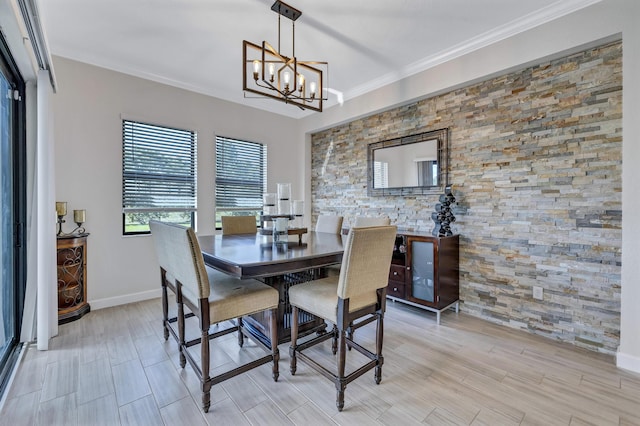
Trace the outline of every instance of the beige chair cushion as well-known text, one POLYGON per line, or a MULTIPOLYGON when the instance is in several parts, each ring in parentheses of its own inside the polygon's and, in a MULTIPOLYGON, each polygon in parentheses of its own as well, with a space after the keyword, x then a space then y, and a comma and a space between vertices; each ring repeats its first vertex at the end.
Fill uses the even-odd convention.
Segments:
POLYGON ((256 280, 242 280, 232 277, 208 267, 207 268, 211 290, 209 296, 210 320, 211 324, 278 307, 279 301, 279 294, 277 290, 256 280))
POLYGON ((222 228, 222 235, 243 234, 257 233, 256 218, 253 216, 221 216, 222 228))
POLYGON ((316 232, 320 232, 337 234, 341 234, 342 230, 343 216, 324 215, 320 215, 317 220, 315 230, 316 232))
POLYGON ((386 226, 390 225, 390 219, 387 217, 367 217, 359 216, 356 217, 354 227, 363 227, 382 226, 386 226))
POLYGON ((393 226, 377 226, 379 227, 351 228, 346 245, 339 277, 333 276, 293 286, 289 290, 290 304, 336 324, 338 298, 349 299, 349 312, 376 303, 377 299, 377 289, 386 287, 388 283, 388 277, 397 228, 393 226))
MULTIPOLYGON (((322 279, 296 285, 289 288, 289 296, 290 304, 312 314, 325 319, 334 324, 337 324, 337 312, 338 298, 337 294, 338 282, 338 276, 333 276, 322 279)), ((374 289, 373 293, 365 294, 350 299, 349 304, 349 310, 353 311, 363 307, 368 306, 376 302, 377 297, 374 289)))

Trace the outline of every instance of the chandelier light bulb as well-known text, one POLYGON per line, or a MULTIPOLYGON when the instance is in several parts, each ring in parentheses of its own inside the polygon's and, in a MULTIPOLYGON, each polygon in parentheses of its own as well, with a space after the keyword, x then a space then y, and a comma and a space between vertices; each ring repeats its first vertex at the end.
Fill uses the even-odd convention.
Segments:
POLYGON ((314 98, 316 93, 316 82, 314 81, 313 80, 310 84, 310 94, 311 98, 314 98))
POLYGON ((270 81, 273 82, 274 80, 275 68, 275 64, 273 63, 269 63, 269 69, 270 81))
POLYGON ((285 92, 289 92, 289 88, 290 74, 288 71, 285 71, 283 76, 285 85, 285 89, 284 87, 285 92))
POLYGON ((257 80, 260 69, 260 61, 258 60, 254 60, 253 63, 253 75, 255 80, 257 80))
POLYGON ((302 92, 304 87, 305 78, 304 75, 300 74, 299 77, 299 91, 302 92))

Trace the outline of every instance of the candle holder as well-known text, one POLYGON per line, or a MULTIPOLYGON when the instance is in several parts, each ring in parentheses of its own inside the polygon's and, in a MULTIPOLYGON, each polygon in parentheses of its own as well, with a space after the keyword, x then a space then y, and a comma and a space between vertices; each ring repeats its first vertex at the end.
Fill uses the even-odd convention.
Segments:
POLYGON ((75 229, 68 233, 63 232, 62 228, 62 224, 66 222, 64 218, 67 213, 67 202, 56 202, 56 209, 58 230, 56 235, 59 237, 81 235, 85 234, 85 228, 81 225, 86 222, 86 210, 74 210, 74 221, 77 225, 75 229))
POLYGON ((72 231, 72 234, 78 232, 76 233, 81 234, 85 233, 85 229, 81 226, 86 220, 86 210, 82 209, 84 210, 74 210, 74 222, 76 223, 77 227, 76 229, 72 231))
POLYGON ((62 229, 62 224, 65 223, 64 217, 67 213, 67 203, 65 202, 56 202, 56 207, 58 230, 56 235, 58 235, 59 236, 63 234, 62 229))

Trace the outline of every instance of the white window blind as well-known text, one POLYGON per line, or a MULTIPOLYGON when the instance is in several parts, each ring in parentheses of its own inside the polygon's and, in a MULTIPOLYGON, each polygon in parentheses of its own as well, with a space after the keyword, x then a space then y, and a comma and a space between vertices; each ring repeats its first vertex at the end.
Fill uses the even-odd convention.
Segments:
POLYGON ((219 218, 219 213, 226 212, 244 212, 248 214, 258 214, 262 209, 262 194, 266 192, 267 178, 267 149, 265 145, 258 143, 244 141, 218 136, 216 140, 216 187, 215 191, 216 203, 216 217, 219 218))
MULTIPOLYGON (((191 216, 196 209, 196 135, 194 131, 179 129, 127 120, 123 120, 123 214, 125 214, 125 233, 127 233, 126 222, 144 222, 151 218, 170 219, 158 213, 182 213, 191 216)), ((148 227, 141 231, 148 232, 148 227)))

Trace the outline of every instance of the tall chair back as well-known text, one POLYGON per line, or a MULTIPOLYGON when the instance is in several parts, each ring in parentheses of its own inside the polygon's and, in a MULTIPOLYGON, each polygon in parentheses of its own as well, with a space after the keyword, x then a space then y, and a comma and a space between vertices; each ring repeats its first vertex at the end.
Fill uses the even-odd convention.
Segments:
POLYGON ((342 228, 343 218, 342 216, 328 215, 320 215, 317 220, 315 230, 316 232, 320 232, 337 234, 341 234, 342 228))
POLYGON ((367 217, 360 216, 356 217, 354 226, 357 227, 385 226, 390 225, 390 219, 387 217, 367 217))
POLYGON ((156 221, 149 221, 150 226, 156 248, 157 255, 160 266, 174 278, 182 284, 184 296, 190 299, 193 303, 197 303, 198 299, 208 298, 210 293, 210 285, 205 265, 197 238, 192 228, 187 228, 177 225, 156 221))
POLYGON ((352 228, 349 233, 344 252, 337 292, 339 298, 345 299, 364 296, 375 304, 376 296, 376 289, 387 287, 392 254, 397 230, 397 226, 378 226, 374 227, 368 227, 352 228))
POLYGON ((243 234, 257 233, 256 219, 254 216, 221 216, 222 226, 222 235, 243 234))

